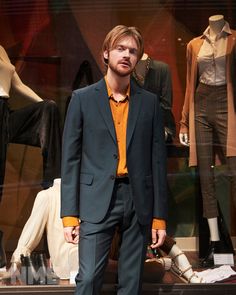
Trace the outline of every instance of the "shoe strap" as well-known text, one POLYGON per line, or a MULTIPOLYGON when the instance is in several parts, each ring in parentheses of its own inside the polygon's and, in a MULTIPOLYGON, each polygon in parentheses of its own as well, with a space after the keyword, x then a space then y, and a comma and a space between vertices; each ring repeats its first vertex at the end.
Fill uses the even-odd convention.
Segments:
MULTIPOLYGON (((188 283, 191 283, 191 281, 193 277, 197 277, 197 276, 194 272, 188 279, 188 283)), ((202 283, 203 279, 204 278, 200 278, 200 283, 202 283)))

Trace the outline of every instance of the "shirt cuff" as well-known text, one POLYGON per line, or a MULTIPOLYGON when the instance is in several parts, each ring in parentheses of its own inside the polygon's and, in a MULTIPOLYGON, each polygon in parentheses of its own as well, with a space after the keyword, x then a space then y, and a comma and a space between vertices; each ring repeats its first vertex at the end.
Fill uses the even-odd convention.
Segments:
POLYGON ((76 217, 70 216, 66 216, 62 218, 63 227, 74 227, 79 225, 80 223, 80 219, 76 217))
POLYGON ((158 229, 162 230, 166 230, 166 221, 163 219, 158 219, 154 218, 152 224, 152 229, 158 230, 158 229))

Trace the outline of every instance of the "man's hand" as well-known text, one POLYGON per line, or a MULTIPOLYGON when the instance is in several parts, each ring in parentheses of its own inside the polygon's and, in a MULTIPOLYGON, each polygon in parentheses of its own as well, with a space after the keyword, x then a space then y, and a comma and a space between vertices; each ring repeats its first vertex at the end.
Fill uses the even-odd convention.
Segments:
POLYGON ((79 240, 79 224, 78 226, 72 227, 64 227, 64 234, 65 240, 69 243, 78 244, 79 240))
POLYGON ((179 133, 179 139, 181 144, 185 146, 189 146, 189 141, 188 134, 186 133, 179 133))
POLYGON ((160 247, 164 242, 166 235, 166 230, 152 229, 152 241, 151 248, 155 249, 156 248, 160 247))

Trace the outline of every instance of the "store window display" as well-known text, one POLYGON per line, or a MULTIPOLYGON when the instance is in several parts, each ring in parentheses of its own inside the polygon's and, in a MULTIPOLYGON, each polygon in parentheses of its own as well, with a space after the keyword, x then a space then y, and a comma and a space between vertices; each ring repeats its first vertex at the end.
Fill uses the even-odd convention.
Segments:
POLYGON ((208 252, 201 265, 208 267, 213 265, 213 253, 234 253, 230 238, 225 239, 219 229, 218 224, 219 211, 217 205, 216 190, 214 180, 214 165, 226 163, 229 171, 234 201, 235 204, 236 180, 236 143, 235 128, 236 124, 235 101, 236 87, 235 83, 236 63, 236 31, 232 30, 223 15, 214 15, 209 18, 209 25, 202 35, 190 41, 187 47, 187 73, 185 98, 180 125, 180 130, 179 137, 181 144, 190 147, 189 166, 198 166, 203 203, 203 216, 207 218, 210 234, 210 240, 208 252))
MULTIPOLYGON (((61 279, 70 279, 73 273, 77 271, 78 265, 78 248, 79 240, 77 239, 72 243, 67 243, 64 237, 62 222, 60 216, 60 199, 61 179, 55 179, 53 186, 46 190, 43 190, 38 193, 35 199, 31 214, 24 227, 21 234, 16 248, 12 255, 10 262, 10 266, 7 272, 0 275, 0 279, 14 279, 14 277, 19 276, 22 265, 22 257, 33 260, 32 254, 38 245, 46 229, 48 246, 51 264, 53 271, 48 267, 44 275, 52 281, 55 281, 57 276, 61 279)), ((162 271, 162 267, 178 276, 182 280, 187 283, 201 283, 203 281, 193 270, 186 255, 182 251, 171 237, 166 237, 166 240, 156 257, 149 247, 144 271, 144 280, 160 280, 163 275, 162 271), (154 273, 151 272, 153 268, 154 273)), ((119 253, 119 239, 114 239, 112 244, 110 256, 111 260, 117 260, 119 253)), ((37 270, 34 270, 35 275, 37 278, 37 270)))
POLYGON ((5 170, 7 147, 9 143, 16 143, 40 147, 42 151, 43 161, 43 178, 42 185, 45 189, 52 185, 54 179, 60 177, 61 149, 61 134, 60 127, 59 112, 55 102, 51 100, 44 100, 40 97, 30 88, 23 83, 18 75, 14 66, 11 62, 4 48, 0 45, 0 200, 2 195, 4 182, 5 170), (22 101, 29 103, 25 106, 14 111, 9 104, 9 99, 13 93, 17 99, 22 99, 22 101))

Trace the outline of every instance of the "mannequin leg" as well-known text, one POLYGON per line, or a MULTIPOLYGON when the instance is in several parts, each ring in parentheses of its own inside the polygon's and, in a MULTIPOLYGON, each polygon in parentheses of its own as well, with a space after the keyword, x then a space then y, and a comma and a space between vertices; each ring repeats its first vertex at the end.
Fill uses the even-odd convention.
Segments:
POLYGON ((186 256, 176 244, 174 244, 169 254, 169 255, 172 259, 172 266, 171 268, 172 272, 176 273, 177 272, 186 282, 191 283, 201 283, 204 281, 196 275, 192 268, 191 264, 190 264, 188 259, 186 256))
POLYGON ((171 237, 170 236, 166 236, 164 243, 160 248, 161 252, 162 251, 169 256, 168 257, 164 256, 165 257, 159 257, 152 259, 148 259, 148 261, 152 261, 155 260, 160 263, 162 264, 165 269, 165 270, 169 270, 174 274, 176 275, 185 282, 188 283, 202 283, 203 281, 202 279, 197 276, 193 270, 191 265, 187 257, 182 251, 176 244, 175 240, 171 237))
MULTIPOLYGON (((203 202, 203 211, 204 217, 208 219, 208 223, 210 232, 210 242, 208 251, 206 256, 202 263, 202 266, 209 267, 214 265, 213 257, 214 253, 232 253, 228 243, 226 243, 219 227, 219 212, 218 203, 216 197, 214 179, 214 158, 213 149, 220 156, 221 160, 225 160, 226 156, 227 128, 227 91, 225 86, 205 86, 200 84, 197 91, 195 99, 195 105, 196 115, 195 119, 196 127, 196 138, 197 146, 198 164, 203 202)), ((226 237, 230 239, 228 232, 226 237)))
POLYGON ((209 218, 207 219, 210 232, 210 240, 213 241, 219 241, 220 239, 218 225, 217 219, 216 217, 214 218, 209 218))
POLYGON ((53 180, 60 177, 61 151, 61 138, 59 112, 55 102, 50 100, 44 100, 44 101, 32 104, 26 107, 10 113, 9 123, 10 135, 10 142, 23 144, 40 147, 42 151, 43 161, 43 181, 42 185, 44 189, 52 186, 53 180))

